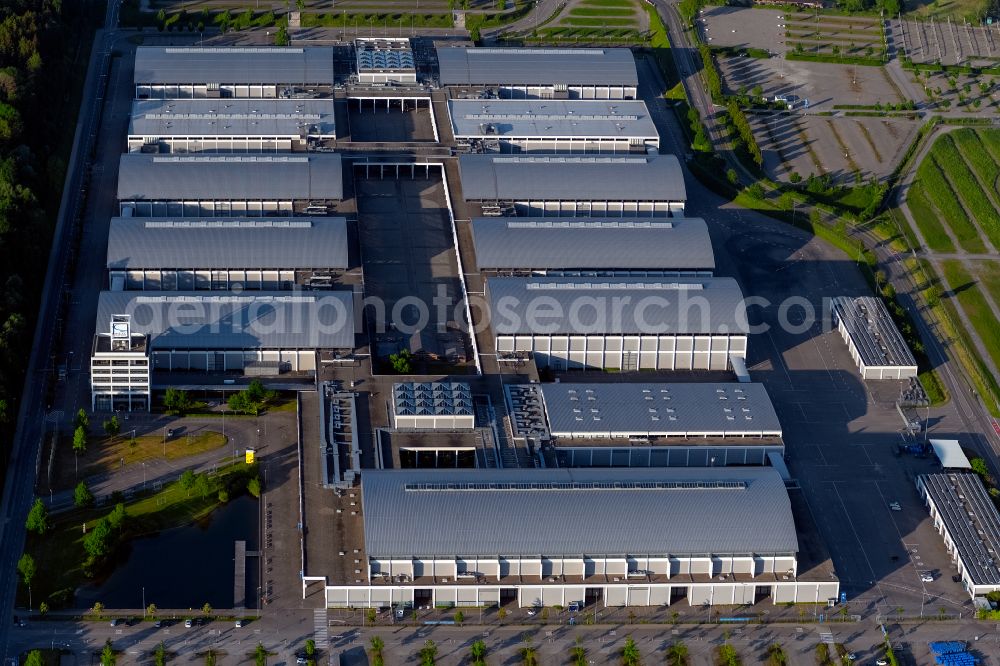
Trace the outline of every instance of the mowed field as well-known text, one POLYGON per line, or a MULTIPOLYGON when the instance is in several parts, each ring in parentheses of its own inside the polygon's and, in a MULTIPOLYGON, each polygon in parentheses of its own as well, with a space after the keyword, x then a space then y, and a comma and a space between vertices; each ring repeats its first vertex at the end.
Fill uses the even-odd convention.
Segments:
POLYGON ((539 38, 557 42, 574 42, 578 43, 601 42, 624 42, 641 40, 645 35, 649 27, 647 12, 638 4, 638 0, 572 0, 566 3, 562 11, 552 22, 536 31, 539 38))
POLYGON ((1000 130, 963 128, 940 136, 918 168, 916 177, 907 194, 906 203, 928 248, 935 253, 957 255, 941 259, 939 265, 948 289, 978 335, 994 363, 1000 367, 1000 261, 988 257, 998 257, 1000 242, 1000 130), (962 258, 962 253, 973 256, 962 258))
POLYGON ((937 139, 928 155, 918 167, 917 176, 907 195, 907 204, 929 248, 936 252, 964 252, 976 254, 995 253, 1000 246, 1000 192, 997 187, 1000 174, 1000 130, 976 130, 965 128, 943 135, 937 139))

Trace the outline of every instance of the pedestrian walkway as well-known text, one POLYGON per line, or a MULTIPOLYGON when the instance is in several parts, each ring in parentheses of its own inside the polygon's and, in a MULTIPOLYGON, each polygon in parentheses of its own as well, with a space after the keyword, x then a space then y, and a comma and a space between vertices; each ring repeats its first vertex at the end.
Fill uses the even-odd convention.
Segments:
POLYGON ((328 627, 327 608, 314 609, 314 624, 313 639, 318 650, 325 650, 328 646, 328 627))

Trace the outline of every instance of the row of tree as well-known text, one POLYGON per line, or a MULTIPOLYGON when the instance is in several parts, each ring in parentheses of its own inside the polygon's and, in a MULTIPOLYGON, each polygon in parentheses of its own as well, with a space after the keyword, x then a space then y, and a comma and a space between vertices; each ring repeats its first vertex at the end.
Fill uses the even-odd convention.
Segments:
MULTIPOLYGON (((619 661, 622 666, 640 666, 642 660, 640 651, 633 638, 629 636, 625 640, 619 653, 619 661)), ((681 641, 676 641, 667 649, 666 662, 669 666, 689 666, 689 652, 687 646, 681 641)), ((435 666, 439 648, 433 640, 426 640, 417 653, 416 660, 422 666, 435 666)), ((466 662, 475 666, 486 666, 488 649, 484 641, 480 639, 471 644, 466 662)), ((519 663, 523 666, 538 666, 539 662, 538 650, 533 644, 529 637, 518 651, 519 663)), ((569 662, 574 666, 585 666, 590 662, 587 649, 579 637, 569 651, 569 662)), ((385 646, 383 639, 376 635, 371 638, 368 651, 373 666, 384 666, 385 662, 384 650, 385 646)), ((775 645, 768 653, 774 653, 775 649, 782 654, 780 646, 775 645)))
MULTIPOLYGON (((90 51, 85 47, 91 40, 96 17, 103 11, 96 3, 53 0, 5 0, 0 3, 0 440, 8 444, 12 439, 17 403, 22 389, 55 217, 60 203, 68 153, 77 111, 73 103, 82 83, 80 74, 90 51)), ((11 456, 8 446, 0 447, 0 467, 5 466, 11 456)))

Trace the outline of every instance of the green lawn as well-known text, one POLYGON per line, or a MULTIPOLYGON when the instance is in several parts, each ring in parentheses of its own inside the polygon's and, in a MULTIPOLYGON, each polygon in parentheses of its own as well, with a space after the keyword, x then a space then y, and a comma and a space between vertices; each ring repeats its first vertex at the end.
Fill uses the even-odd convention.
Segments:
POLYGON ((965 251, 972 253, 985 253, 985 245, 976 228, 959 202, 958 197, 945 177, 940 166, 935 160, 932 152, 920 165, 917 170, 917 179, 923 187, 929 201, 942 215, 948 223, 958 242, 965 251))
POLYGON ((573 16, 569 16, 561 19, 560 24, 573 26, 596 27, 607 26, 626 27, 635 26, 635 21, 630 18, 594 18, 573 16))
POLYGON ((582 0, 581 5, 596 7, 613 8, 619 8, 634 7, 634 2, 631 0, 582 0))
POLYGON ((1000 365, 1000 323, 980 290, 981 287, 958 259, 941 262, 945 278, 959 304, 981 339, 995 365, 1000 365))
POLYGON ((931 156, 939 166, 951 185, 952 189, 960 198, 963 206, 970 214, 978 228, 996 247, 1000 247, 1000 214, 985 191, 983 186, 992 188, 994 180, 982 182, 975 176, 949 134, 944 134, 936 140, 931 151, 931 156))
POLYGON ((906 202, 919 230, 923 236, 929 248, 934 251, 950 253, 955 251, 955 247, 940 221, 939 215, 931 206, 927 200, 926 195, 921 185, 915 182, 907 192, 906 202))
POLYGON ((612 8, 590 7, 575 7, 568 12, 572 16, 595 17, 607 16, 610 17, 633 17, 636 12, 634 8, 612 8))
POLYGON ((996 304, 1000 305, 1000 261, 980 260, 971 262, 975 268, 976 275, 996 304))

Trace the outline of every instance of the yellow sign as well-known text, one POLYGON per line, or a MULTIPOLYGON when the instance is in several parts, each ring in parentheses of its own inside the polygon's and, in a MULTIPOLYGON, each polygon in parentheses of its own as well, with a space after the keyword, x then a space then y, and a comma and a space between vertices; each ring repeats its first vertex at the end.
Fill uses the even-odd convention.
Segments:
POLYGON ((255 460, 255 449, 245 449, 245 464, 253 464, 255 460))

